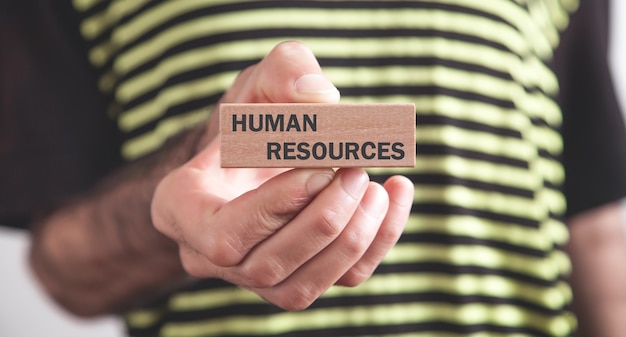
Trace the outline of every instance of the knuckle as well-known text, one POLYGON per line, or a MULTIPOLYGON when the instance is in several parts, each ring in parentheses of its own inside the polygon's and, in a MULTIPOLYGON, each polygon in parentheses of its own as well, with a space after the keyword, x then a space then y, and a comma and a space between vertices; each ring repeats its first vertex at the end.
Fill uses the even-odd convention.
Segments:
POLYGON ((360 257, 366 250, 369 245, 369 241, 365 234, 360 231, 351 231, 346 233, 339 238, 341 244, 342 250, 344 254, 347 258, 352 259, 360 257))
POLYGON ((377 235, 377 240, 386 246, 390 248, 399 240, 402 235, 404 231, 404 223, 389 223, 391 224, 382 225, 377 235))
POLYGON ((206 253, 207 259, 216 265, 222 267, 230 267, 239 264, 243 258, 243 254, 236 247, 229 235, 215 235, 216 238, 222 238, 211 240, 207 246, 206 253))
POLYGON ((261 208, 257 216, 257 221, 261 226, 261 235, 265 236, 270 235, 289 222, 308 204, 309 200, 304 198, 294 197, 276 203, 268 204, 265 207, 261 208))
POLYGON ((183 268, 186 273, 194 277, 208 277, 207 272, 205 268, 202 260, 199 254, 189 248, 185 247, 181 247, 179 250, 180 259, 183 268))
POLYGON ((285 199, 282 203, 277 203, 277 212, 280 214, 288 214, 292 215, 298 212, 311 202, 311 198, 303 186, 294 186, 294 189, 287 191, 289 197, 285 199))
POLYGON ((335 210, 329 208, 324 210, 320 214, 320 220, 317 228, 320 234, 326 238, 334 239, 341 233, 344 227, 344 224, 341 217, 339 215, 335 210))
POLYGON ((283 268, 273 259, 266 259, 261 263, 247 263, 243 265, 239 272, 241 278, 243 279, 246 286, 256 288, 270 288, 275 286, 281 282, 284 278, 283 268))
POLYGON ((368 270, 358 266, 355 266, 343 276, 340 282, 341 286, 351 287, 355 287, 359 285, 369 278, 372 275, 372 271, 368 270))
POLYGON ((288 292, 275 304, 285 310, 290 311, 298 311, 303 310, 307 308, 318 298, 320 294, 311 291, 304 288, 302 288, 292 292, 288 292))
POLYGON ((248 230, 241 234, 239 240, 244 246, 249 242, 258 242, 264 239, 273 233, 295 217, 306 204, 306 201, 298 201, 299 197, 282 198, 277 200, 270 200, 258 206, 253 214, 251 219, 248 221, 251 226, 248 230))
POLYGON ((283 309, 289 311, 299 311, 303 310, 307 308, 311 305, 313 301, 308 301, 304 300, 306 301, 290 301, 287 303, 283 305, 278 305, 283 309))
MULTIPOLYGON (((282 226, 294 216, 294 214, 289 213, 281 209, 281 206, 277 206, 276 204, 266 204, 259 208, 259 210, 256 214, 255 223, 258 225, 257 232, 253 235, 258 236, 258 239, 269 236, 282 226)), ((250 239, 255 240, 255 237, 250 239)))

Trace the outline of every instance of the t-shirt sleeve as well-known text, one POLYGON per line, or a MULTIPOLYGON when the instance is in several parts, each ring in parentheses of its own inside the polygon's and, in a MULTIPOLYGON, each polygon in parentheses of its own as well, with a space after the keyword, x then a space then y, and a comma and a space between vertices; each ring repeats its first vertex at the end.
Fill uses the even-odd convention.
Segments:
POLYGON ((563 111, 564 162, 566 178, 564 189, 568 204, 568 216, 606 203, 618 200, 626 195, 626 136, 623 119, 615 94, 607 57, 608 43, 608 0, 582 0, 577 12, 573 15, 569 26, 561 40, 561 44, 555 55, 555 69, 560 80, 561 91, 560 100, 563 111))
POLYGON ((97 76, 88 63, 85 46, 80 38, 78 28, 70 11, 70 1, 1 1, 0 6, 0 92, 0 226, 27 227, 34 214, 68 198, 88 188, 120 162, 118 134, 112 120, 106 116, 105 100, 97 88, 97 76))

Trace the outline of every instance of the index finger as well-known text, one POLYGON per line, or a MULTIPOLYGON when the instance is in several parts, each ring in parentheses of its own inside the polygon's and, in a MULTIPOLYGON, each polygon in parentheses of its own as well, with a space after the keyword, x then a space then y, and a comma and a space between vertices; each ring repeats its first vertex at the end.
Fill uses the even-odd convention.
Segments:
POLYGON ((213 263, 219 266, 233 266, 241 262, 252 248, 275 232, 292 219, 314 199, 316 195, 330 183, 334 175, 333 169, 295 169, 283 173, 269 180, 259 187, 246 193, 226 204, 212 216, 206 220, 207 235, 201 237, 206 240, 203 244, 195 247, 205 247, 203 254, 213 263))

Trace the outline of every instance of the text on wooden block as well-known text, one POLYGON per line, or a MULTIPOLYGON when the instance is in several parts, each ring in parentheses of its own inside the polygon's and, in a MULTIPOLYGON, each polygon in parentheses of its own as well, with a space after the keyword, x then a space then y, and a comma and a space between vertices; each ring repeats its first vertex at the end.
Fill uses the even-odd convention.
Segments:
POLYGON ((220 104, 221 162, 222 167, 347 167, 351 166, 366 167, 413 167, 415 160, 415 108, 413 104, 314 104, 295 103, 291 104, 220 104))

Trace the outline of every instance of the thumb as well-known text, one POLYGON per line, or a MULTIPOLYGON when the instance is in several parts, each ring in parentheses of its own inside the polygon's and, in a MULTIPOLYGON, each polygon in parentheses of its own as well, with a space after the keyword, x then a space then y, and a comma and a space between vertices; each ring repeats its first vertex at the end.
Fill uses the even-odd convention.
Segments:
POLYGON ((304 45, 298 42, 289 41, 280 44, 273 48, 261 62, 246 69, 239 75, 235 82, 223 97, 221 102, 245 103, 338 103, 340 96, 339 91, 323 73, 321 68, 312 51, 304 45))

